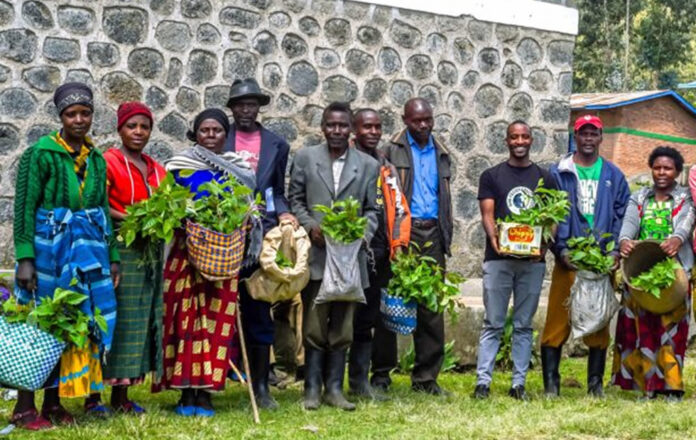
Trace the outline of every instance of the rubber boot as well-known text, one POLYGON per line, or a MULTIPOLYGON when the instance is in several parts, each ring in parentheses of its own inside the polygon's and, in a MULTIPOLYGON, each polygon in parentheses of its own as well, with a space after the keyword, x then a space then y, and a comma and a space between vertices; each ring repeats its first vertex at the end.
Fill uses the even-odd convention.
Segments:
POLYGON ((350 393, 359 396, 378 401, 382 401, 387 400, 386 396, 371 387, 368 378, 371 357, 372 355, 372 342, 360 342, 354 341, 351 346, 349 356, 349 385, 350 393))
POLYGON ((560 395, 560 379, 559 368, 562 350, 562 347, 541 346, 541 357, 543 374, 544 392, 547 397, 556 397, 560 395))
POLYGON ((606 357, 606 349, 590 348, 588 357, 587 372, 588 394, 599 398, 604 397, 603 386, 603 379, 606 357))
POLYGON ((356 409, 355 405, 347 400, 343 394, 343 381, 345 372, 346 350, 334 350, 328 352, 327 370, 325 373, 325 384, 326 388, 324 393, 323 400, 327 405, 339 408, 348 411, 352 411, 356 409))
POLYGON ((270 394, 269 384, 270 364, 270 346, 266 345, 249 345, 249 354, 252 382, 252 387, 258 406, 264 409, 278 409, 278 404, 270 394))
POLYGON ((321 401, 322 381, 322 377, 324 358, 324 352, 309 347, 305 347, 304 392, 304 406, 306 410, 315 410, 319 408, 321 401))

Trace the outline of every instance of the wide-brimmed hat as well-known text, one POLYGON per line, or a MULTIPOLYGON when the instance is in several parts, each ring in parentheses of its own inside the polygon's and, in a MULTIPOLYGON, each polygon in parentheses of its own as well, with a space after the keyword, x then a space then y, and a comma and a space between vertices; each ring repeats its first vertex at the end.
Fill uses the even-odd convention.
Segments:
POLYGON ((256 98, 261 106, 267 105, 270 101, 270 96, 263 93, 262 92, 256 80, 252 78, 247 78, 245 79, 238 79, 233 82, 231 86, 229 98, 227 102, 227 107, 231 107, 234 101, 244 98, 256 98))

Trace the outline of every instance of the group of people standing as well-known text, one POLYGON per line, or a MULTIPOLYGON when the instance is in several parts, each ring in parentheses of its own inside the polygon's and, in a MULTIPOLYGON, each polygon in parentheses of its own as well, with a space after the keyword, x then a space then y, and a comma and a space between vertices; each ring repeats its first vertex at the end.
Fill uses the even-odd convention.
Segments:
MULTIPOLYGON (((562 348, 572 332, 567 303, 577 270, 569 255, 569 240, 594 234, 603 249, 612 241, 615 247, 606 253, 614 259, 614 271, 618 270, 620 258, 628 258, 639 240, 657 240, 666 255, 676 258, 688 275, 694 263, 693 238, 695 214, 693 199, 696 195, 696 169, 692 168, 689 177, 689 188, 679 185, 678 179, 684 168, 684 159, 677 149, 667 146, 657 146, 646 161, 654 182, 631 193, 626 178, 617 166, 599 155, 603 126, 601 119, 593 115, 583 115, 574 122, 575 151, 566 155, 547 171, 530 161, 530 150, 533 140, 529 126, 524 121, 515 121, 508 126, 506 140, 509 151, 508 160, 487 170, 481 175, 478 195, 483 223, 487 238, 483 272, 484 325, 480 336, 477 369, 477 381, 473 398, 488 399, 494 364, 505 322, 510 295, 514 295, 512 311, 514 329, 512 339, 513 374, 509 396, 526 401, 525 381, 530 361, 533 341, 532 320, 537 308, 545 271, 545 257, 522 259, 501 254, 495 221, 528 208, 539 179, 543 177, 544 187, 566 191, 570 204, 570 212, 558 226, 552 243, 547 243, 554 257, 545 326, 541 335, 541 357, 545 396, 559 396, 561 385, 559 368, 562 348)), ((662 395, 671 400, 680 400, 684 394, 683 371, 691 306, 691 293, 689 288, 683 303, 669 313, 657 314, 640 307, 632 297, 624 282, 618 286, 622 295, 615 336, 611 383, 627 390, 638 390, 648 400, 662 395)), ((587 368, 587 393, 597 397, 604 396, 603 381, 610 334, 608 325, 582 339, 589 349, 587 368)))
MULTIPOLYGON (((196 116, 186 137, 192 144, 161 164, 144 152, 153 129, 154 115, 144 103, 127 101, 117 108, 117 130, 122 141, 102 154, 89 137, 95 103, 91 89, 83 83, 63 83, 53 95, 62 126, 25 150, 21 158, 16 183, 14 235, 16 254, 16 294, 20 303, 53 295, 56 287, 76 289, 87 296, 92 307, 82 308, 92 317, 97 305, 108 323, 106 331, 93 333, 103 369, 103 384, 112 386, 110 406, 101 401, 102 384, 94 384, 84 402, 85 412, 102 417, 112 412, 140 414, 146 410, 128 397, 128 387, 139 384, 151 373, 153 392, 173 388, 181 393, 174 410, 179 416, 214 416, 211 394, 224 389, 226 378, 234 376, 229 366, 239 358, 237 314, 239 306, 253 390, 260 408, 278 407, 269 390, 274 325, 270 303, 251 298, 243 280, 258 268, 257 257, 264 234, 282 221, 307 230, 312 245, 309 258, 310 282, 301 293, 304 355, 305 409, 317 409, 322 403, 348 410, 356 408, 342 393, 348 349, 349 387, 354 394, 381 400, 391 384, 389 373, 397 364, 396 335, 383 328, 378 314, 380 293, 389 280, 389 260, 412 241, 422 245, 422 250, 444 266, 452 237, 449 153, 432 135, 434 121, 431 105, 419 98, 405 104, 403 119, 406 127, 384 150, 378 150, 382 135, 380 115, 370 108, 353 112, 347 103, 328 104, 322 115, 323 144, 298 150, 292 162, 287 197, 285 189, 289 144, 257 122, 259 110, 271 100, 252 78, 234 81, 227 104, 233 120, 221 109, 207 108, 196 116), (203 183, 232 178, 253 190, 263 201, 261 219, 250 225, 242 270, 238 278, 214 282, 202 276, 189 261, 185 230, 178 228, 165 250, 137 241, 128 247, 115 238, 129 206, 148 199, 168 175, 190 190, 194 199, 207 195, 203 183), (322 215, 312 208, 352 197, 360 203, 360 215, 368 218, 364 247, 358 255, 367 304, 340 302, 314 304, 324 272, 325 239, 320 226, 322 215), (78 284, 66 285, 63 267, 70 267, 78 284)), ((444 358, 444 324, 442 316, 419 307, 415 340, 416 358, 412 381, 414 391, 443 394, 436 380, 444 358)), ((33 392, 20 391, 12 417, 13 424, 33 431, 75 421, 61 404, 57 388, 59 366, 45 385, 42 410, 37 412, 33 392)))
MULTIPOLYGON (((373 109, 351 110, 348 104, 335 102, 324 108, 320 125, 326 142, 295 152, 286 194, 287 142, 257 122, 259 109, 271 101, 252 78, 234 81, 227 104, 233 120, 221 109, 209 108, 197 114, 187 135, 190 145, 161 165, 145 153, 155 119, 145 104, 131 101, 119 106, 117 128, 122 142, 102 154, 88 137, 94 106, 92 91, 82 83, 62 84, 53 98, 63 126, 24 151, 17 174, 14 225, 17 297, 21 302, 50 296, 63 280, 62 267, 76 267, 77 286, 105 316, 109 328, 97 336, 105 384, 112 386, 110 406, 103 405, 99 386, 85 399, 85 411, 101 416, 113 411, 138 414, 146 410, 128 398, 128 389, 152 373, 152 390, 174 389, 182 392, 174 411, 181 416, 213 416, 212 394, 222 390, 238 355, 236 312, 240 308, 254 394, 262 409, 278 407, 269 390, 274 329, 272 304, 252 298, 242 280, 254 271, 262 236, 282 221, 306 229, 312 244, 309 258, 310 280, 301 297, 304 356, 304 407, 310 411, 324 404, 351 411, 356 407, 343 395, 345 368, 348 363, 349 390, 356 395, 383 401, 391 384, 390 373, 397 365, 396 335, 383 327, 379 314, 380 295, 390 279, 390 260, 411 243, 445 269, 452 242, 451 159, 447 148, 433 136, 433 110, 428 102, 416 97, 405 104, 402 117, 405 128, 385 143, 379 113, 373 109), (169 173, 197 198, 207 195, 203 183, 234 178, 264 199, 261 219, 250 227, 244 266, 239 278, 215 282, 203 277, 189 261, 185 230, 178 229, 167 249, 154 252, 143 243, 128 247, 114 238, 121 222, 127 217, 127 207, 148 198, 169 173), (358 256, 366 303, 338 302, 314 304, 325 272, 326 242, 321 227, 322 214, 312 208, 348 198, 356 199, 367 222, 364 245, 358 256)), ((532 133, 525 121, 515 121, 507 127, 508 160, 481 174, 478 197, 487 238, 483 271, 485 318, 480 338, 475 398, 487 398, 511 293, 513 299, 512 398, 527 399, 525 381, 532 350, 532 319, 536 311, 545 272, 545 255, 530 260, 501 255, 495 222, 528 207, 540 177, 546 186, 568 192, 571 212, 559 226, 551 247, 555 260, 541 351, 545 394, 552 396, 560 393, 559 362, 570 328, 566 303, 576 270, 568 256, 568 239, 590 233, 610 233, 616 262, 630 254, 636 240, 657 239, 668 256, 676 256, 688 272, 693 264, 692 238, 694 207, 690 191, 676 183, 685 161, 676 149, 658 146, 648 159, 654 184, 631 195, 625 177, 617 167, 599 155, 603 123, 596 116, 582 116, 574 125, 577 149, 547 171, 530 160, 532 133)), ((679 398, 683 393, 682 369, 688 328, 689 302, 667 315, 656 315, 640 308, 625 294, 617 328, 612 382, 624 388, 679 398)), ((444 317, 419 305, 414 339, 415 361, 411 382, 413 391, 437 395, 449 394, 436 382, 444 359, 444 317)), ((21 391, 11 421, 32 431, 74 421, 59 401, 56 373, 46 383, 42 411, 36 411, 33 392, 21 391)), ((584 339, 589 348, 588 392, 601 397, 609 332, 606 328, 584 339)))

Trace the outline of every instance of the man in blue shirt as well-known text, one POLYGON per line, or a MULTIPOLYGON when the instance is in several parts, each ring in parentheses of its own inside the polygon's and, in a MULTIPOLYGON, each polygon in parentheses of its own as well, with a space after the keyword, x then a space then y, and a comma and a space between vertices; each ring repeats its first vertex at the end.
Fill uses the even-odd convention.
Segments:
MULTIPOLYGON (((420 247, 420 252, 435 259, 441 267, 445 268, 445 254, 449 255, 453 228, 450 187, 451 165, 449 152, 440 141, 435 139, 432 134, 434 122, 432 109, 429 103, 421 98, 413 98, 405 104, 402 119, 407 128, 392 139, 391 143, 385 147, 384 154, 397 170, 405 194, 408 200, 412 218, 411 241, 420 247), (424 246, 429 242, 430 246, 424 246)), ((411 379, 412 390, 437 395, 445 393, 436 382, 444 359, 444 322, 442 314, 431 312, 425 307, 419 305, 417 319, 417 327, 414 334, 415 361, 411 379)), ((382 384, 373 378, 373 385, 388 388, 390 381, 387 372, 382 384)))

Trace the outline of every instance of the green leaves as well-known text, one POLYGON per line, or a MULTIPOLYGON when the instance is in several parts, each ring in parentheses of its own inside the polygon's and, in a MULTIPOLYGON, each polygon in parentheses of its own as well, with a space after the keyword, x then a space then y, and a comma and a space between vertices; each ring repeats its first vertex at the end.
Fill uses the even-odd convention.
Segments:
POLYGON ((439 313, 446 311, 454 314, 455 298, 460 294, 458 285, 466 280, 457 272, 447 272, 443 278, 442 269, 433 258, 420 255, 418 247, 413 243, 408 250, 397 255, 391 266, 393 274, 388 285, 388 291, 391 295, 402 298, 406 301, 415 301, 434 312, 439 313))
POLYGON ((365 231, 367 224, 367 218, 359 216, 360 204, 355 198, 349 197, 347 199, 333 202, 331 207, 320 205, 315 205, 313 209, 321 213, 325 214, 321 222, 321 230, 333 239, 339 242, 347 244, 364 237, 365 231))
MULTIPOLYGON (((148 199, 127 207, 127 216, 120 226, 118 239, 124 242, 129 248, 139 237, 145 240, 146 253, 150 255, 149 261, 153 261, 159 251, 159 244, 152 244, 159 241, 168 242, 172 240, 175 229, 181 227, 184 219, 189 218, 203 226, 221 233, 228 234, 242 226, 244 220, 251 209, 249 198, 253 191, 245 186, 240 184, 232 177, 222 182, 212 181, 200 185, 199 190, 206 191, 208 195, 193 201, 193 194, 188 188, 177 183, 172 175, 168 173, 166 177, 148 199)), ((258 193, 254 204, 262 205, 261 197, 258 193)), ((259 211, 253 210, 252 215, 259 215, 259 211)))
MULTIPOLYGON (((58 339, 80 348, 85 348, 92 330, 90 317, 80 310, 80 305, 87 299, 86 295, 67 289, 56 288, 53 297, 44 297, 36 308, 33 301, 26 305, 19 305, 14 297, 2 304, 2 312, 8 322, 13 323, 25 323, 36 326, 40 329, 51 334, 58 339)), ((99 309, 95 308, 93 318, 97 328, 103 331, 107 330, 107 324, 99 309)))
MULTIPOLYGON (((599 274, 606 274, 610 272, 615 263, 614 257, 610 255, 606 255, 614 250, 615 244, 614 240, 609 241, 605 247, 605 251, 602 250, 593 233, 589 232, 586 237, 576 237, 568 240, 569 252, 570 261, 580 269, 590 271, 599 274)), ((601 239, 611 238, 612 234, 606 233, 601 235, 601 239)))
POLYGON ((662 290, 671 286, 676 279, 676 270, 681 268, 680 264, 671 258, 668 258, 656 264, 648 270, 631 279, 630 284, 635 288, 648 293, 659 299, 662 290))
POLYGON ((127 215, 120 227, 118 239, 125 242, 126 246, 130 247, 135 240, 139 237, 148 241, 171 241, 175 229, 181 226, 182 222, 192 211, 193 206, 192 195, 188 188, 176 183, 173 176, 169 172, 157 189, 153 192, 149 198, 134 204, 126 208, 127 215))
POLYGON ((533 196, 534 206, 519 213, 507 216, 503 221, 508 222, 519 223, 531 226, 542 226, 543 230, 542 237, 544 242, 548 243, 553 240, 553 227, 565 219, 570 210, 570 204, 567 195, 565 191, 556 190, 545 188, 543 178, 540 178, 533 196))
POLYGON ((275 263, 277 264, 280 269, 288 268, 292 268, 294 267, 294 263, 288 258, 284 255, 282 251, 279 249, 276 254, 275 263))
MULTIPOLYGON (((228 178, 222 182, 212 181, 203 184, 199 187, 199 191, 206 191, 208 195, 200 198, 194 202, 193 211, 193 221, 205 227, 224 234, 229 234, 240 228, 252 208, 249 199, 253 190, 239 183, 233 178, 228 178)), ((256 205, 263 204, 258 193, 255 200, 256 205)), ((259 215, 259 211, 253 210, 252 215, 259 215)))

